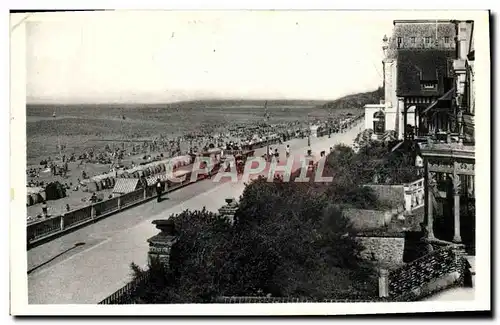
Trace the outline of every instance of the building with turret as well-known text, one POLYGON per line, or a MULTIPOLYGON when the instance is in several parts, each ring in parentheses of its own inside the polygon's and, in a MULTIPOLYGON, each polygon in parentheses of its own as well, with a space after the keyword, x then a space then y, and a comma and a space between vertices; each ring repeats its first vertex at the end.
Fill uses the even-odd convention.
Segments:
POLYGON ((392 36, 383 38, 384 100, 381 104, 365 105, 366 129, 373 129, 373 138, 382 140, 384 132, 395 131, 399 140, 417 144, 424 169, 426 218, 426 237, 431 240, 439 239, 448 242, 463 243, 473 251, 475 240, 475 148, 474 123, 475 101, 474 63, 475 59, 474 38, 474 21, 436 20, 396 20, 394 24, 392 36))
POLYGON ((383 73, 384 101, 379 104, 365 105, 365 128, 374 130, 373 138, 379 138, 388 131, 395 131, 398 139, 402 140, 406 134, 418 133, 419 128, 425 133, 428 127, 421 113, 426 107, 442 97, 452 88, 453 76, 452 62, 456 54, 456 46, 455 41, 456 31, 455 22, 448 20, 395 20, 392 37, 384 36, 382 48, 384 52, 383 73))

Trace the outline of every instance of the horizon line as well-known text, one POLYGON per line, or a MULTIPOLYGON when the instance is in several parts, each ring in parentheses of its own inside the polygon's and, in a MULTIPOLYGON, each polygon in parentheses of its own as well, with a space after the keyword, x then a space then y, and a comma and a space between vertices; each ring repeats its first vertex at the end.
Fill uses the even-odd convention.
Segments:
POLYGON ((307 98, 272 98, 274 97, 266 98, 265 97, 259 98, 251 98, 229 97, 210 97, 194 99, 173 100, 161 101, 98 101, 100 100, 92 101, 56 101, 52 102, 43 100, 26 100, 26 105, 142 105, 165 104, 174 104, 195 102, 237 101, 255 102, 262 101, 269 101, 284 102, 288 101, 305 102, 326 102, 338 100, 349 96, 377 91, 381 87, 379 86, 372 90, 369 90, 354 92, 336 97, 319 99, 307 98))

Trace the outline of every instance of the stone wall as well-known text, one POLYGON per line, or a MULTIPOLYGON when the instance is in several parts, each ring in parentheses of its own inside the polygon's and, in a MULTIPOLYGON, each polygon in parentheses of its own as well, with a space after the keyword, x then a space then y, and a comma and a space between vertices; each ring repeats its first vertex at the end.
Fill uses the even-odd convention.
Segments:
POLYGON ((464 257, 460 248, 452 246, 448 246, 434 251, 398 269, 394 270, 389 273, 389 293, 391 297, 395 297, 409 295, 420 295, 423 288, 441 278, 445 278, 455 272, 459 273, 460 277, 453 277, 455 283, 462 281, 466 270, 467 261, 464 257))
POLYGON ((377 229, 385 227, 389 224, 392 218, 391 212, 389 211, 370 210, 364 209, 346 208, 343 212, 344 217, 349 220, 351 224, 354 229, 360 231, 370 229, 377 229))
POLYGON ((400 207, 404 207, 405 201, 405 196, 404 185, 393 185, 371 184, 363 185, 372 189, 379 200, 389 203, 394 208, 400 207))
POLYGON ((385 265, 392 266, 398 266, 403 264, 403 257, 405 242, 405 238, 402 236, 361 236, 359 235, 355 237, 357 242, 359 242, 365 249, 360 253, 362 258, 370 261, 375 260, 385 265))

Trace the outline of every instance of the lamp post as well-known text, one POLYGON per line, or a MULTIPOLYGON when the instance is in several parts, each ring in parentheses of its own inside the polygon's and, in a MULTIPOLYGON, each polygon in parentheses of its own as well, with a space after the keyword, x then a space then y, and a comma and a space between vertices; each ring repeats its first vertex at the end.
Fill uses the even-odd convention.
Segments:
POLYGON ((329 112, 328 127, 328 137, 331 138, 332 130, 332 123, 333 121, 332 114, 333 116, 331 108, 329 112))
POLYGON ((269 132, 269 113, 267 109, 267 100, 265 103, 265 108, 264 106, 265 112, 264 117, 266 129, 267 136, 266 137, 266 156, 268 161, 270 161, 269 148, 269 132))
POLYGON ((311 129, 310 120, 310 116, 308 113, 307 117, 308 121, 308 129, 307 133, 308 137, 308 147, 312 146, 311 145, 311 129))

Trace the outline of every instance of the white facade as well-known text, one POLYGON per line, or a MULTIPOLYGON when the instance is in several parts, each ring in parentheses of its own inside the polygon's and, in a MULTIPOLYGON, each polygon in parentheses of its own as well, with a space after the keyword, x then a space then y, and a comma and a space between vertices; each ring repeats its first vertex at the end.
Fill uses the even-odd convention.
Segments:
POLYGON ((384 131, 396 131, 400 140, 403 136, 402 128, 403 124, 402 116, 403 108, 403 102, 399 100, 396 93, 397 81, 397 61, 393 58, 387 58, 383 60, 384 74, 384 101, 380 104, 371 104, 365 105, 365 129, 374 129, 374 123, 377 118, 373 116, 378 112, 383 112, 385 121, 384 131))
POLYGON ((374 129, 374 116, 377 112, 386 110, 385 109, 385 105, 383 104, 368 104, 364 106, 365 110, 365 129, 374 129))
POLYGON ((397 78, 397 61, 393 59, 386 59, 383 61, 385 74, 384 81, 384 88, 385 92, 384 97, 386 119, 386 123, 385 125, 386 131, 390 130, 395 131, 400 127, 401 123, 398 123, 397 118, 402 115, 398 112, 398 106, 399 102, 396 94, 397 78))

